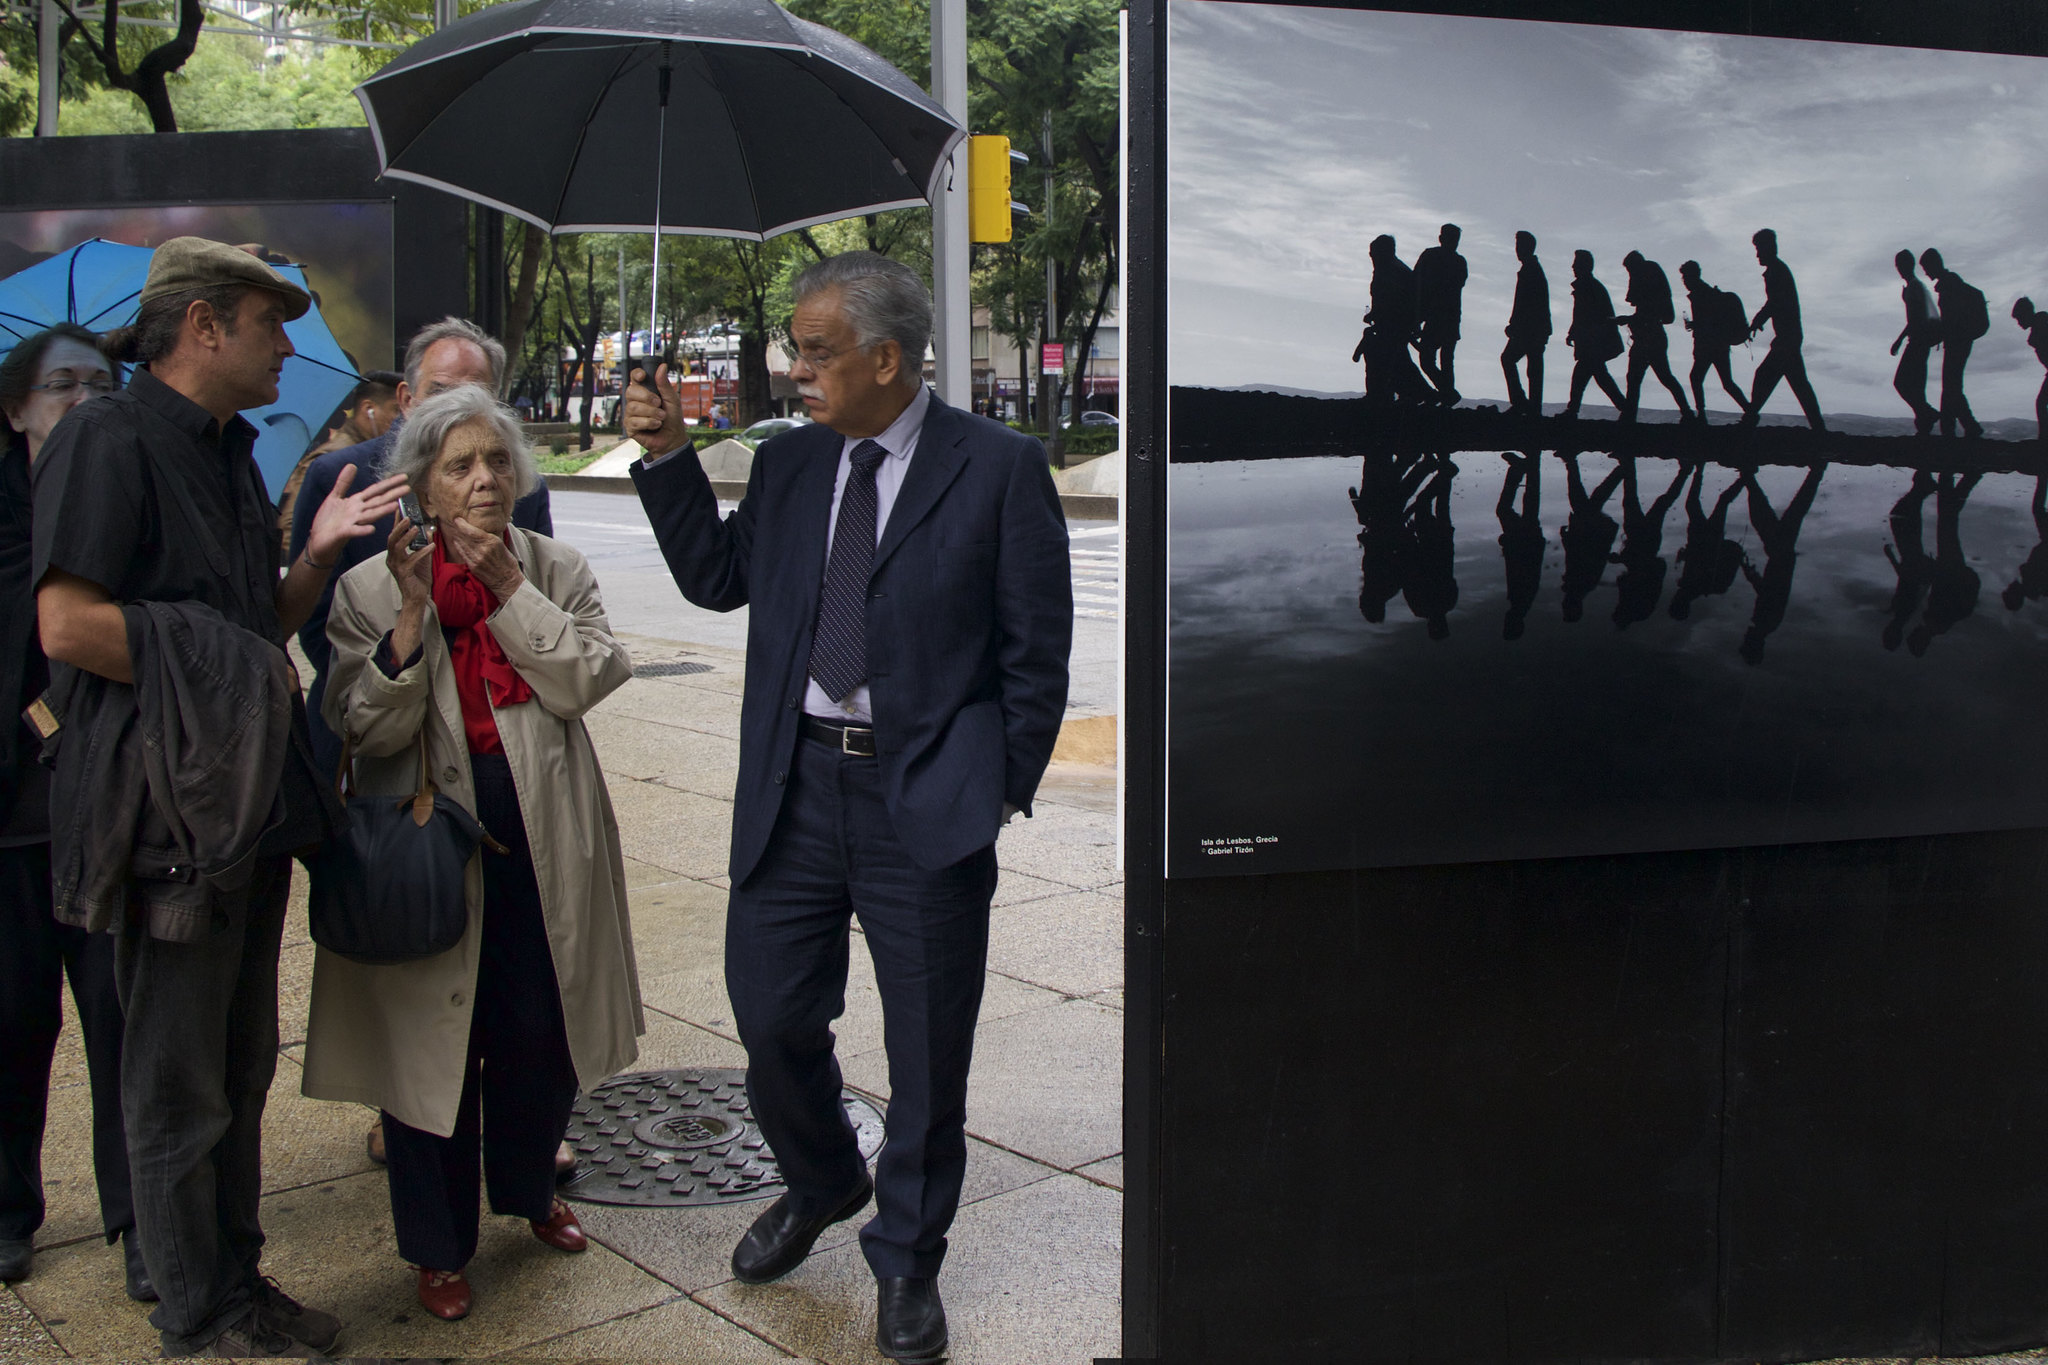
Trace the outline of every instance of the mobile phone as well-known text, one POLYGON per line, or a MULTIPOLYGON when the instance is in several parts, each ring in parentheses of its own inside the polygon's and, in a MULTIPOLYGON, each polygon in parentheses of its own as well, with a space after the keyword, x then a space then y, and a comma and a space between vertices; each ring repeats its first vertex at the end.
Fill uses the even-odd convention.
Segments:
POLYGON ((399 501, 400 512, 414 527, 413 536, 407 550, 415 552, 425 548, 431 543, 432 537, 430 527, 415 496, 409 492, 402 495, 399 501))

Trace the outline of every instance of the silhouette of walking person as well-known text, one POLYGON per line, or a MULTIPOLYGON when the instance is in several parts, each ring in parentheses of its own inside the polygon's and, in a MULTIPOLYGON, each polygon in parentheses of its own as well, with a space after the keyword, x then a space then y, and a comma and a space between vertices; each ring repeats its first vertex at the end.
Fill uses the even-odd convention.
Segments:
POLYGON ((1463 291, 1469 275, 1467 262, 1457 250, 1462 231, 1456 224, 1442 224, 1438 245, 1423 250, 1414 267, 1420 328, 1418 348, 1421 372, 1437 392, 1440 404, 1453 407, 1460 399, 1454 383, 1454 352, 1460 336, 1463 291))
POLYGON ((1916 275, 1913 252, 1903 248, 1895 255, 1895 266, 1903 282, 1902 299, 1905 310, 1905 325, 1890 347, 1890 354, 1900 357, 1892 385, 1914 413, 1916 435, 1930 434, 1940 414, 1926 399, 1929 356, 1941 339, 1941 325, 1932 297, 1916 275))
POLYGON ((1425 622, 1429 639, 1442 640, 1449 636, 1448 616, 1459 598, 1455 574, 1455 535, 1450 512, 1450 494, 1458 467, 1445 456, 1432 456, 1433 476, 1414 501, 1409 515, 1404 546, 1409 561, 1403 576, 1403 596, 1412 614, 1425 622))
POLYGON ((1926 605, 1921 622, 1906 639, 1908 652, 1915 657, 1923 657, 1934 638, 1947 632, 1975 611, 1981 588, 1980 576, 1970 567, 1960 542, 1959 519, 1964 504, 1982 476, 1975 472, 1959 477, 1951 473, 1941 474, 1936 493, 1936 549, 1930 572, 1926 605))
POLYGON ((1625 402, 1621 411, 1621 421, 1629 423, 1636 421, 1645 372, 1654 374, 1673 396, 1679 407, 1682 421, 1693 421, 1693 410, 1669 365, 1667 327, 1675 318, 1675 307, 1668 277, 1660 265, 1631 250, 1622 261, 1630 282, 1625 298, 1635 312, 1617 317, 1616 322, 1629 328, 1630 336, 1625 402))
POLYGON ((1963 389, 1965 369, 1975 340, 1989 332, 1988 306, 1983 294, 1959 275, 1947 269, 1938 250, 1930 247, 1922 252, 1919 264, 1933 282, 1939 304, 1940 334, 1943 349, 1939 419, 1943 435, 1952 437, 1959 422, 1966 438, 1980 438, 1983 430, 1972 415, 1963 389))
POLYGON ((1640 504, 1635 457, 1623 457, 1623 528, 1621 549, 1610 560, 1622 567, 1617 579, 1618 596, 1613 617, 1617 630, 1647 619, 1655 613, 1668 569, 1661 552, 1664 521, 1684 488, 1691 470, 1683 461, 1667 490, 1646 510, 1640 504))
POLYGON ((1729 506, 1745 486, 1740 478, 1730 482, 1720 494, 1711 513, 1705 511, 1702 494, 1705 464, 1693 466, 1686 502, 1688 517, 1687 540, 1676 556, 1680 574, 1669 611, 1672 619, 1687 620, 1693 602, 1701 597, 1725 595, 1738 575, 1744 558, 1740 545, 1726 535, 1726 517, 1729 506))
POLYGON ((1807 376, 1802 355, 1803 333, 1800 303, 1793 275, 1779 256, 1775 231, 1766 227, 1754 234, 1752 239, 1763 276, 1766 302, 1751 321, 1748 334, 1756 336, 1768 320, 1774 330, 1768 352, 1754 374, 1749 409, 1737 425, 1752 426, 1758 423, 1763 406, 1781 379, 1787 383, 1799 401, 1812 430, 1826 431, 1825 421, 1807 376))
POLYGON ((1620 529, 1618 523, 1604 511, 1604 505, 1624 476, 1621 463, 1588 495, 1577 463, 1578 452, 1559 452, 1567 472, 1570 513, 1559 535, 1564 554, 1562 579, 1563 619, 1570 623, 1582 619, 1584 600, 1598 587, 1605 574, 1610 553, 1620 529))
POLYGON ((1724 391, 1733 398, 1740 413, 1749 413, 1748 398, 1731 375, 1732 346, 1748 339, 1749 317, 1737 295, 1704 282, 1699 263, 1688 259, 1678 270, 1686 287, 1692 315, 1684 323, 1693 338, 1693 359, 1689 377, 1695 410, 1701 423, 1707 422, 1703 382, 1709 371, 1718 373, 1724 391))
MULTIPOLYGON (((2030 299, 2023 296, 2016 301, 2012 309, 2012 317, 2025 332, 2027 341, 2044 367, 2048 367, 2048 314, 2037 310, 2030 299)), ((2048 375, 2044 375, 2043 383, 2036 397, 2037 439, 2048 443, 2048 375)))
POLYGON ((1436 396, 1410 358, 1409 347, 1417 333, 1416 290, 1413 271, 1399 259, 1393 236, 1382 233, 1368 247, 1373 270, 1370 286, 1370 310, 1365 317, 1365 329, 1352 360, 1364 359, 1366 366, 1366 398, 1374 405, 1431 402, 1436 396))
POLYGON ((1544 354, 1553 329, 1547 278, 1537 257, 1535 236, 1525 230, 1515 232, 1515 253, 1520 262, 1510 315, 1505 331, 1508 342, 1500 357, 1509 392, 1509 412, 1541 416, 1544 379, 1544 354), (1528 381, 1526 394, 1516 366, 1526 361, 1528 381))
POLYGON ((1522 638, 1526 620, 1538 593, 1547 538, 1540 522, 1541 452, 1533 450, 1522 453, 1502 452, 1508 467, 1496 509, 1501 531, 1498 541, 1504 561, 1507 607, 1503 625, 1503 638, 1510 641, 1522 638), (1521 495, 1519 509, 1516 498, 1518 487, 1521 495))
POLYGON ((1936 479, 1930 470, 1916 470, 1907 492, 1895 503, 1887 517, 1891 540, 1884 551, 1896 574, 1896 585, 1880 640, 1886 651, 1895 651, 1902 642, 1907 625, 1920 608, 1932 575, 1932 561, 1925 551, 1923 533, 1923 509, 1925 501, 1936 489, 1936 479))
POLYGON ((1367 623, 1384 623, 1387 603, 1402 592, 1403 560, 1402 546, 1408 503, 1432 472, 1419 457, 1398 457, 1390 453, 1379 452, 1365 455, 1359 486, 1348 491, 1361 529, 1358 536, 1361 553, 1359 610, 1367 623))
POLYGON ((2018 611, 2024 602, 2048 596, 2048 474, 2038 475, 2031 508, 2038 542, 2022 563, 2014 580, 2003 590, 2002 600, 2008 611, 2018 611))
POLYGON ((1624 395, 1607 369, 1607 362, 1620 355, 1625 349, 1609 291, 1594 275, 1594 259, 1590 251, 1580 249, 1573 254, 1573 319, 1567 334, 1567 344, 1574 349, 1575 359, 1568 405, 1563 414, 1566 419, 1577 418, 1587 383, 1596 381, 1618 411, 1625 408, 1624 395))
POLYGON ((1782 514, 1775 512, 1755 478, 1755 469, 1744 469, 1741 479, 1748 492, 1749 517, 1767 558, 1761 574, 1745 559, 1741 570, 1757 594, 1751 622, 1740 648, 1740 656, 1752 666, 1761 662, 1767 637, 1781 625, 1789 603, 1796 558, 1796 543, 1803 520, 1812 505, 1827 466, 1823 460, 1810 468, 1801 486, 1782 514))

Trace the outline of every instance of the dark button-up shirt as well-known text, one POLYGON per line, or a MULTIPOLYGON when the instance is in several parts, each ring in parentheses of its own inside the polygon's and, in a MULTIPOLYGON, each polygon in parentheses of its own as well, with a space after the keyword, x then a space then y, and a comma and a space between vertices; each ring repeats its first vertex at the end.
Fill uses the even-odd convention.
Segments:
MULTIPOLYGON (((55 427, 34 465, 34 580, 55 568, 97 584, 119 603, 198 601, 282 649, 286 640, 274 606, 280 569, 276 514, 251 455, 257 432, 238 415, 223 427, 208 411, 140 368, 125 390, 81 404, 55 427)), ((302 708, 295 699, 292 752, 283 774, 284 820, 259 849, 269 855, 316 842, 327 831, 302 708)), ((93 704, 99 689, 87 686, 73 694, 73 703, 93 704)))

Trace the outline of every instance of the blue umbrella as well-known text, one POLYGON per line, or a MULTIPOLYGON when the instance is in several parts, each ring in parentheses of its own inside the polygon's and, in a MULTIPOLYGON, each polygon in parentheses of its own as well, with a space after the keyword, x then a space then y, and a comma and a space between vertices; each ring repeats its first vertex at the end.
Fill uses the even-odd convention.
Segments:
MULTIPOLYGON (((93 238, 0 281, 0 357, 21 339, 65 320, 101 332, 133 322, 152 253, 151 249, 93 238)), ((277 403, 243 413, 259 430, 254 456, 272 497, 276 497, 302 456, 327 429, 327 423, 360 379, 316 307, 284 327, 298 354, 284 362, 277 403)), ((307 287, 304 267, 287 264, 272 267, 302 287, 307 287)))

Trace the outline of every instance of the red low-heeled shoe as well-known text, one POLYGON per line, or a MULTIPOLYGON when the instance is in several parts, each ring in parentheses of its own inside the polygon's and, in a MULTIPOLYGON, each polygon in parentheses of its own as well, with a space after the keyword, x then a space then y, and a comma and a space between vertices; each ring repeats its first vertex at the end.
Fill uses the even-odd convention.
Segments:
POLYGON ((441 1271, 415 1266, 417 1277, 417 1296, 422 1307, 435 1316, 448 1321, 460 1320, 469 1314, 472 1304, 471 1287, 461 1271, 441 1271))
POLYGON ((537 1239, 563 1252, 578 1253, 587 1250, 588 1240, 568 1204, 560 1198, 553 1200, 550 1216, 545 1222, 531 1222, 530 1226, 537 1239))

